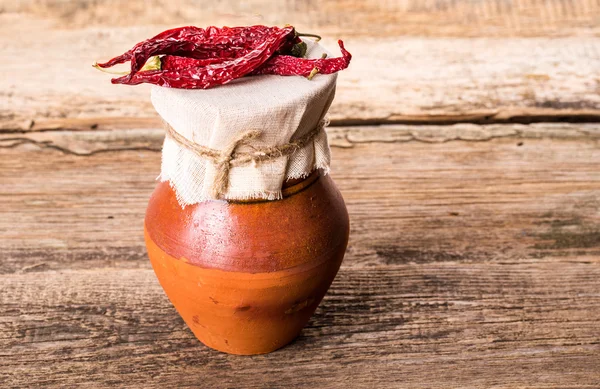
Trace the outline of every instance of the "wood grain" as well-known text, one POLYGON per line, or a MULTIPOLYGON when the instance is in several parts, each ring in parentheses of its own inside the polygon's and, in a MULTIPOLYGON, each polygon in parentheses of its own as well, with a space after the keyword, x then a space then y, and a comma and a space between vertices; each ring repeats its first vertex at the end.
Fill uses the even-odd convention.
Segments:
POLYGON ((186 24, 205 25, 293 24, 304 30, 315 30, 357 35, 481 36, 556 36, 598 34, 599 28, 600 4, 595 0, 496 0, 474 1, 439 0, 395 0, 373 1, 341 0, 288 0, 276 2, 269 0, 247 0, 243 2, 228 0, 213 2, 205 0, 131 1, 106 0, 102 2, 83 0, 4 0, 0 2, 5 12, 30 14, 50 19, 67 28, 99 26, 182 25, 186 24))
POLYGON ((288 347, 266 356, 236 357, 210 351, 196 341, 163 294, 146 259, 142 236, 142 217, 159 168, 162 131, 154 128, 35 132, 0 136, 0 197, 0 383, 5 387, 297 387, 368 388, 485 387, 595 388, 600 381, 600 213, 600 124, 470 125, 451 126, 414 126, 340 127, 329 129, 333 150, 333 175, 346 200, 351 217, 351 239, 344 264, 329 294, 299 339, 288 347))
POLYGON ((2 52, 0 93, 0 387, 145 387, 452 388, 600 388, 600 124, 600 114, 600 3, 596 0, 401 0, 377 2, 338 0, 273 2, 269 0, 175 1, 0 0, 0 48, 2 52), (89 65, 124 51, 135 42, 173 25, 254 25, 294 23, 300 30, 321 33, 328 48, 341 36, 354 56, 350 69, 340 74, 329 134, 333 150, 333 176, 346 200, 351 218, 351 238, 343 267, 320 308, 300 337, 291 345, 267 356, 237 357, 211 351, 197 342, 164 295, 147 261, 142 234, 142 218, 159 169, 163 130, 149 102, 148 87, 116 87, 89 65))
POLYGON ((600 298, 597 280, 600 275, 600 262, 596 259, 546 258, 535 263, 490 264, 440 263, 363 268, 344 268, 309 325, 295 342, 286 348, 265 356, 237 357, 212 351, 198 343, 166 299, 151 270, 85 270, 6 275, 2 277, 2 326, 0 380, 10 387, 187 387, 196 386, 216 388, 313 387, 344 388, 373 388, 486 387, 511 388, 524 386, 540 388, 561 387, 594 388, 598 385, 600 298))
MULTIPOLYGON (((334 153, 333 174, 344 194, 353 218, 350 248, 355 254, 354 261, 345 264, 376 265, 399 262, 462 261, 476 259, 489 261, 570 253, 598 254, 598 204, 600 172, 595 164, 600 158, 598 124, 478 125, 453 126, 418 126, 342 127, 328 129, 334 153)), ((63 131, 1 135, 0 174, 5 213, 0 220, 0 242, 5 258, 0 263, 0 273, 14 273, 24 267, 41 265, 47 270, 145 264, 141 224, 146 204, 159 172, 161 143, 165 133, 158 129, 67 132, 63 131)))
MULTIPOLYGON (((382 37, 360 36, 346 39, 347 48, 355 55, 350 68, 339 75, 337 96, 329 112, 335 124, 441 123, 472 122, 477 123, 555 121, 592 121, 600 119, 600 37, 529 38, 425 38, 390 36, 382 37)), ((167 26, 61 29, 46 20, 8 13, 0 15, 0 37, 4 37, 2 47, 4 58, 1 69, 11 77, 0 77, 0 131, 8 132, 39 131, 56 128, 77 129, 78 123, 87 122, 90 129, 94 124, 112 122, 118 127, 143 128, 151 120, 158 124, 158 118, 149 101, 149 87, 145 85, 133 87, 111 84, 109 75, 100 73, 90 66, 94 61, 107 59, 128 49, 132 44, 156 33, 167 26), (23 24, 28 22, 27 33, 23 33, 23 24)), ((340 35, 327 35, 322 42, 333 50, 340 35)))

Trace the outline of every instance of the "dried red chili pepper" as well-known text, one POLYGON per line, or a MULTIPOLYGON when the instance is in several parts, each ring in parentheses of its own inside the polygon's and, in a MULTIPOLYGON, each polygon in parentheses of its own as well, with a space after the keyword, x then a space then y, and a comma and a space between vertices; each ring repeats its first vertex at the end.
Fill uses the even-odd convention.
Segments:
POLYGON ((156 70, 181 70, 194 67, 202 67, 214 64, 225 62, 227 59, 218 58, 200 59, 191 58, 179 56, 170 55, 166 55, 160 58, 160 69, 156 70))
MULTIPOLYGON (((252 72, 266 61, 288 41, 294 39, 295 35, 293 27, 287 27, 282 29, 278 28, 255 48, 247 54, 232 60, 206 66, 189 68, 177 70, 163 70, 147 71, 129 75, 111 80, 115 83, 134 85, 142 83, 149 83, 169 87, 192 89, 204 89, 223 84, 252 72)), ((133 54, 132 63, 134 62, 136 53, 133 54)))
POLYGON ((339 40, 338 42, 343 57, 330 58, 312 59, 299 58, 287 55, 279 55, 273 57, 263 65, 251 73, 251 75, 272 74, 285 76, 298 75, 308 77, 316 68, 318 72, 324 74, 331 74, 346 69, 349 65, 352 56, 344 47, 343 41, 339 40))
POLYGON ((95 64, 99 68, 105 68, 121 62, 131 61, 131 71, 123 77, 113 79, 112 82, 133 85, 145 82, 169 87, 188 88, 206 88, 223 84, 245 75, 271 74, 286 75, 304 75, 310 79, 318 72, 328 74, 344 69, 348 66, 352 55, 344 49, 343 42, 339 41, 343 56, 338 58, 307 59, 301 58, 306 53, 306 44, 298 37, 305 36, 321 37, 310 34, 298 34, 291 25, 284 28, 260 26, 224 28, 210 27, 204 29, 190 26, 165 31, 152 38, 137 44, 129 51, 102 64, 95 64))
POLYGON ((130 60, 131 64, 130 77, 136 74, 144 65, 149 58, 156 55, 165 54, 186 55, 191 56, 198 55, 202 58, 225 58, 237 57, 234 52, 239 48, 233 47, 229 47, 223 44, 206 46, 201 44, 197 44, 189 41, 175 41, 165 40, 163 41, 153 42, 139 48, 134 51, 130 60))
POLYGON ((137 44, 131 49, 125 53, 112 59, 105 63, 98 63, 97 67, 106 68, 134 59, 134 53, 138 53, 138 58, 132 66, 132 70, 138 67, 142 53, 147 54, 147 58, 160 52, 160 50, 168 48, 167 52, 160 54, 178 54, 200 59, 211 58, 234 58, 245 54, 266 37, 281 28, 258 25, 257 26, 225 28, 209 27, 205 29, 189 26, 177 28, 165 31, 151 38, 137 44))
POLYGON ((151 38, 141 42, 137 44, 131 49, 124 53, 104 63, 97 63, 96 66, 103 68, 108 68, 118 64, 126 62, 130 60, 134 51, 138 48, 149 42, 152 42, 167 39, 180 39, 193 33, 199 33, 204 30, 198 27, 190 26, 185 26, 164 31, 157 35, 151 38))
MULTIPOLYGON (((352 57, 350 53, 345 48, 342 41, 338 41, 343 57, 319 59, 311 59, 299 58, 288 55, 275 55, 251 73, 251 75, 259 75, 270 74, 286 76, 297 75, 308 77, 315 68, 322 74, 329 74, 337 72, 347 68, 352 57)), ((218 63, 218 59, 201 60, 190 58, 167 55, 161 58, 161 70, 180 70, 195 67, 202 67, 214 63, 218 63)))
MULTIPOLYGON (((162 54, 172 54, 204 59, 213 58, 240 58, 263 41, 283 34, 284 38, 278 44, 277 51, 288 42, 295 39, 295 32, 293 27, 280 28, 274 27, 265 29, 264 26, 260 26, 257 33, 253 28, 248 31, 250 35, 254 34, 252 39, 248 41, 248 37, 241 37, 238 35, 230 36, 231 29, 227 28, 228 33, 226 37, 215 35, 217 41, 206 43, 197 43, 190 36, 183 40, 161 40, 150 42, 139 47, 132 53, 130 74, 125 79, 133 77, 144 65, 151 56, 162 54), (261 40, 256 39, 256 36, 265 37, 261 40)), ((234 28, 234 30, 245 30, 242 28, 234 28)), ((210 30, 220 30, 215 27, 210 30)))
MULTIPOLYGON (((160 67, 149 70, 180 70, 193 67, 200 67, 223 62, 228 59, 224 58, 214 58, 200 59, 171 55, 165 55, 160 58, 160 67)), ((307 46, 298 36, 294 40, 288 41, 275 53, 280 54, 286 54, 291 53, 292 56, 301 57, 305 55, 307 46)))

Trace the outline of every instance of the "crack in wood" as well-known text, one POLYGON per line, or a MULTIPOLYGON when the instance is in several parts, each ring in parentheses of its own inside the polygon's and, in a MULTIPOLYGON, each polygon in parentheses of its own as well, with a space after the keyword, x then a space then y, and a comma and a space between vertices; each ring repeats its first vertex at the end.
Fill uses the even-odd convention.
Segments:
POLYGON ((62 146, 45 141, 38 141, 28 138, 7 138, 5 139, 0 139, 0 142, 8 141, 12 141, 16 142, 6 145, 0 144, 0 148, 8 148, 6 149, 14 148, 26 144, 31 144, 39 147, 42 149, 51 149, 59 151, 65 154, 83 157, 96 155, 102 153, 107 153, 131 151, 141 151, 160 152, 162 148, 157 148, 141 146, 131 147, 121 147, 102 149, 93 150, 86 152, 78 152, 62 146))
MULTIPOLYGON (((590 140, 600 139, 600 125, 592 124, 546 124, 541 131, 541 124, 519 125, 476 125, 464 124, 449 126, 432 125, 428 126, 389 125, 375 126, 347 127, 329 127, 328 132, 331 148, 349 148, 363 144, 394 144, 415 142, 429 144, 456 142, 487 142, 499 139, 565 139, 586 138, 590 140)), ((0 148, 9 149, 15 148, 28 144, 34 145, 42 149, 51 149, 73 156, 91 156, 102 153, 137 151, 161 152, 164 135, 163 129, 141 130, 128 130, 78 131, 74 132, 58 131, 36 132, 26 133, 21 136, 0 136, 0 148), (75 140, 71 135, 78 135, 75 140)), ((524 142, 519 142, 518 146, 522 146, 524 142)))
MULTIPOLYGON (((557 111, 541 113, 533 109, 529 112, 525 111, 515 112, 507 111, 483 114, 445 115, 407 115, 392 113, 384 118, 371 118, 367 119, 357 118, 338 119, 332 122, 332 126, 363 126, 400 124, 420 126, 435 125, 476 124, 480 125, 495 124, 523 124, 546 123, 600 123, 600 111, 594 109, 575 111, 557 109, 557 111)), ((547 108, 548 104, 542 107, 547 108)))
MULTIPOLYGON (((600 123, 600 110, 592 109, 582 110, 562 109, 550 110, 552 109, 529 110, 508 110, 479 114, 453 114, 437 115, 433 114, 411 115, 392 113, 386 117, 376 118, 356 118, 332 119, 329 127, 379 126, 386 125, 411 125, 415 126, 473 124, 481 125, 500 124, 570 123, 600 123)), ((37 123, 32 119, 27 122, 31 123, 26 128, 12 124, 11 120, 0 123, 0 134, 20 134, 36 132, 65 131, 84 131, 95 130, 101 127, 110 129, 149 128, 149 124, 160 128, 161 122, 158 118, 139 119, 139 124, 135 123, 136 119, 128 118, 92 118, 90 119, 61 119, 50 120, 47 125, 43 122, 37 123)))

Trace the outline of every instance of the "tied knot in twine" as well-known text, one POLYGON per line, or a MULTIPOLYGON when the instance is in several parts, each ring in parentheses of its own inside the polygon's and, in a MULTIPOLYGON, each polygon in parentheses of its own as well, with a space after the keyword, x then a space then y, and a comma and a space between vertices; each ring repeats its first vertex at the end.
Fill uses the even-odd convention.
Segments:
POLYGON ((323 118, 315 128, 304 135, 288 143, 280 145, 263 147, 254 147, 249 145, 251 140, 259 138, 263 133, 258 130, 251 130, 241 133, 222 150, 213 149, 196 143, 192 141, 180 134, 167 123, 165 123, 166 131, 168 136, 179 145, 187 149, 202 158, 210 161, 215 165, 216 173, 211 189, 211 194, 213 198, 218 199, 226 192, 229 186, 229 177, 230 171, 233 166, 238 166, 245 165, 250 163, 255 164, 284 156, 289 156, 306 145, 329 124, 329 119, 323 118), (248 145, 253 149, 249 152, 237 152, 238 147, 243 145, 248 145))

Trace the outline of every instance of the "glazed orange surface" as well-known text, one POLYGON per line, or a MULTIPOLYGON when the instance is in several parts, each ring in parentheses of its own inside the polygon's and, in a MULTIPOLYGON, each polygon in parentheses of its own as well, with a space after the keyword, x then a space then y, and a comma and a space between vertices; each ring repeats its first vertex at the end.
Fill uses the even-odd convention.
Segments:
POLYGON ((178 204, 172 189, 167 182, 159 183, 149 203, 145 224, 145 238, 149 257, 158 279, 170 300, 198 339, 210 347, 233 354, 256 354, 270 352, 290 342, 302 329, 316 309, 337 273, 345 253, 349 230, 348 215, 342 198, 329 176, 312 178, 286 189, 286 196, 283 200, 232 203, 224 201, 210 201, 183 208, 178 204))
POLYGON ((293 340, 304 326, 317 307, 336 274, 344 254, 316 266, 302 269, 294 269, 263 273, 253 273, 231 272, 200 267, 189 263, 184 259, 177 259, 167 254, 157 246, 145 233, 149 257, 160 284, 184 320, 199 340, 208 346, 225 352, 237 354, 257 354, 269 352, 281 347, 293 340))

